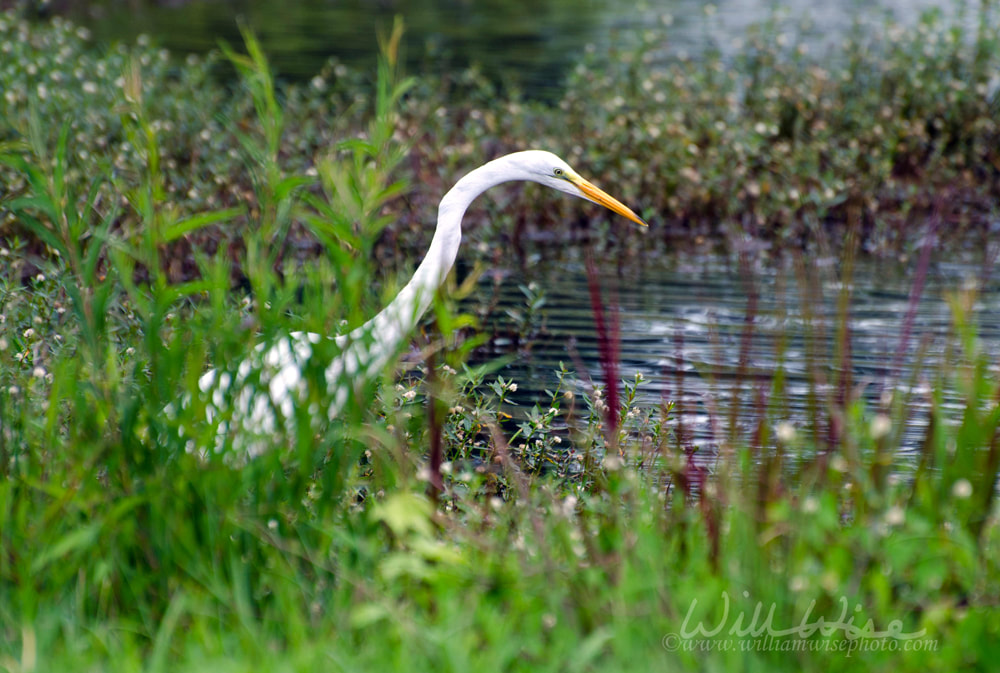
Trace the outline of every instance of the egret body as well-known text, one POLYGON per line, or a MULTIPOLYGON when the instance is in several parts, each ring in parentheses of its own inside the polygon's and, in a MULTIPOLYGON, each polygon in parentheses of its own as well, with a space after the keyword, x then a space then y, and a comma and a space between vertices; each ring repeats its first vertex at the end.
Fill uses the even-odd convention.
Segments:
MULTIPOLYGON (((343 408, 358 378, 370 379, 383 371, 431 304, 435 291, 443 282, 455 262, 461 239, 461 220, 472 201, 489 188, 508 181, 532 181, 603 206, 643 226, 645 222, 623 204, 581 177, 560 158, 547 151, 531 150, 510 154, 484 164, 461 178, 440 200, 436 229, 427 253, 409 281, 390 304, 373 318, 347 334, 332 337, 341 353, 326 367, 325 382, 334 393, 327 415, 334 419, 343 408)), ((268 392, 235 390, 233 420, 237 428, 259 436, 276 428, 276 410, 286 419, 292 417, 295 402, 305 388, 303 365, 311 357, 313 346, 325 338, 315 333, 295 332, 265 350, 260 350, 262 368, 261 381, 268 392)), ((212 391, 213 406, 221 408, 228 390, 234 383, 232 375, 210 370, 199 379, 202 391, 212 391)), ((250 361, 243 361, 235 374, 235 386, 242 387, 252 368, 250 361)), ((252 441, 246 444, 250 454, 259 453, 258 442, 252 441)))

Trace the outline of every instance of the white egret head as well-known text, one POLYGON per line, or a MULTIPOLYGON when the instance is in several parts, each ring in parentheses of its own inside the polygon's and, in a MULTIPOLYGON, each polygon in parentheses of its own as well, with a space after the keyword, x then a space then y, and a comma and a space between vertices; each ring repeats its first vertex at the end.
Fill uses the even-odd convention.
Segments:
POLYGON ((513 154, 508 157, 513 165, 523 172, 523 178, 601 205, 643 226, 647 225, 640 217, 622 203, 582 177, 563 160, 556 155, 546 151, 532 150, 513 154))

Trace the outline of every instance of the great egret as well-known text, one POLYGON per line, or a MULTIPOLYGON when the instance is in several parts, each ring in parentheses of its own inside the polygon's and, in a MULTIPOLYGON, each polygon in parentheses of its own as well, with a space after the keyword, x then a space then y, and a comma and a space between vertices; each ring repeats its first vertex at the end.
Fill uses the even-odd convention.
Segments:
MULTIPOLYGON (((340 354, 325 369, 326 383, 334 393, 327 417, 334 418, 344 407, 354 383, 376 375, 384 369, 429 306, 436 290, 445 279, 455 261, 461 238, 461 220, 472 201, 489 188, 508 181, 532 181, 603 206, 643 226, 645 222, 626 206, 583 178, 561 159, 548 151, 530 150, 510 154, 484 164, 461 178, 440 201, 436 229, 425 257, 411 279, 388 306, 369 321, 347 334, 333 337, 340 354)), ((261 368, 261 383, 267 386, 267 394, 247 389, 246 380, 253 368, 251 361, 243 361, 235 374, 233 421, 237 428, 256 437, 237 437, 237 441, 251 456, 258 453, 266 446, 258 439, 276 429, 276 410, 286 419, 292 418, 295 402, 306 388, 302 369, 312 354, 313 346, 324 338, 314 333, 295 332, 265 350, 259 347, 256 354, 261 368)), ((201 391, 212 391, 212 405, 221 410, 228 390, 234 383, 232 375, 210 370, 199 379, 201 391)), ((220 435, 226 434, 230 426, 227 422, 220 429, 220 435)))

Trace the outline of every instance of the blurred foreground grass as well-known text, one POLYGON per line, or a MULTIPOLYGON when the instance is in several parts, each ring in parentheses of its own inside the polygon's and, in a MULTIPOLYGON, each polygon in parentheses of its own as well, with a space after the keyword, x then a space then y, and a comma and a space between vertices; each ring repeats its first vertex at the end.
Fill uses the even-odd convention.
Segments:
MULTIPOLYGON (((210 67, 198 61, 178 67, 149 45, 92 53, 71 25, 27 26, 6 15, 1 29, 16 55, 3 63, 2 181, 4 218, 0 306, 0 668, 8 670, 743 670, 989 670, 1000 654, 1000 546, 994 497, 1000 462, 1000 394, 995 363, 974 338, 974 289, 954 295, 952 353, 924 390, 909 381, 868 409, 843 368, 811 362, 812 418, 800 428, 782 422, 762 403, 752 432, 734 428, 709 466, 675 423, 672 407, 634 408, 636 381, 582 394, 568 385, 513 425, 500 409, 515 384, 466 366, 465 318, 441 302, 414 377, 385 372, 381 386, 355 391, 354 405, 333 425, 310 418, 310 406, 329 407, 331 392, 317 385, 296 411, 296 425, 268 437, 276 449, 247 463, 233 456, 231 436, 217 452, 218 419, 207 421, 197 379, 208 363, 225 369, 248 357, 254 345, 296 329, 332 333, 373 313, 391 291, 373 292, 371 259, 426 235, 432 204, 467 163, 533 138, 612 181, 627 202, 644 204, 656 225, 750 227, 756 235, 815 244, 832 231, 850 231, 842 256, 845 269, 858 246, 916 246, 881 208, 887 194, 928 208, 941 192, 971 194, 963 231, 981 242, 996 187, 996 33, 984 29, 972 42, 929 19, 919 29, 850 52, 844 75, 765 48, 767 32, 751 42, 740 72, 757 79, 745 89, 713 60, 647 72, 638 52, 615 74, 579 68, 558 111, 489 99, 485 83, 404 81, 394 70, 390 38, 377 82, 368 87, 335 66, 306 88, 277 89, 252 37, 245 56, 229 51, 242 82, 232 97, 207 83, 210 67), (926 396, 931 410, 916 461, 898 459, 901 425, 914 420, 906 400, 926 396), (427 448, 443 440, 449 455, 444 494, 428 496, 427 448), (435 86, 468 86, 469 109, 439 114, 429 106, 435 86), (410 182, 420 186, 398 225, 401 194, 410 182), (944 388, 960 391, 959 408, 942 403, 944 388)), ((513 207, 546 208, 540 227, 567 217, 570 204, 520 198, 513 207)), ((470 236, 485 243, 520 215, 507 213, 470 236)), ((782 393, 780 369, 761 395, 782 393)), ((621 234, 621 248, 646 245, 621 234)))

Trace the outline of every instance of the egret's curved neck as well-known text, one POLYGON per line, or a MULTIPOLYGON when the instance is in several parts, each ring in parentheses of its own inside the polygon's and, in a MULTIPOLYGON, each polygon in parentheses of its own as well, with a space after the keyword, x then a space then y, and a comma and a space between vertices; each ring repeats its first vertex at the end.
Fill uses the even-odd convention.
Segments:
POLYGON ((440 201, 436 228, 429 249, 411 279, 388 306, 373 318, 346 336, 337 339, 339 346, 346 348, 340 362, 336 362, 338 375, 381 371, 396 352, 400 344, 415 327, 431 303, 438 287, 443 283, 455 261, 461 240, 461 221, 467 209, 475 198, 491 187, 514 178, 511 174, 509 155, 480 166, 459 180, 440 201))

